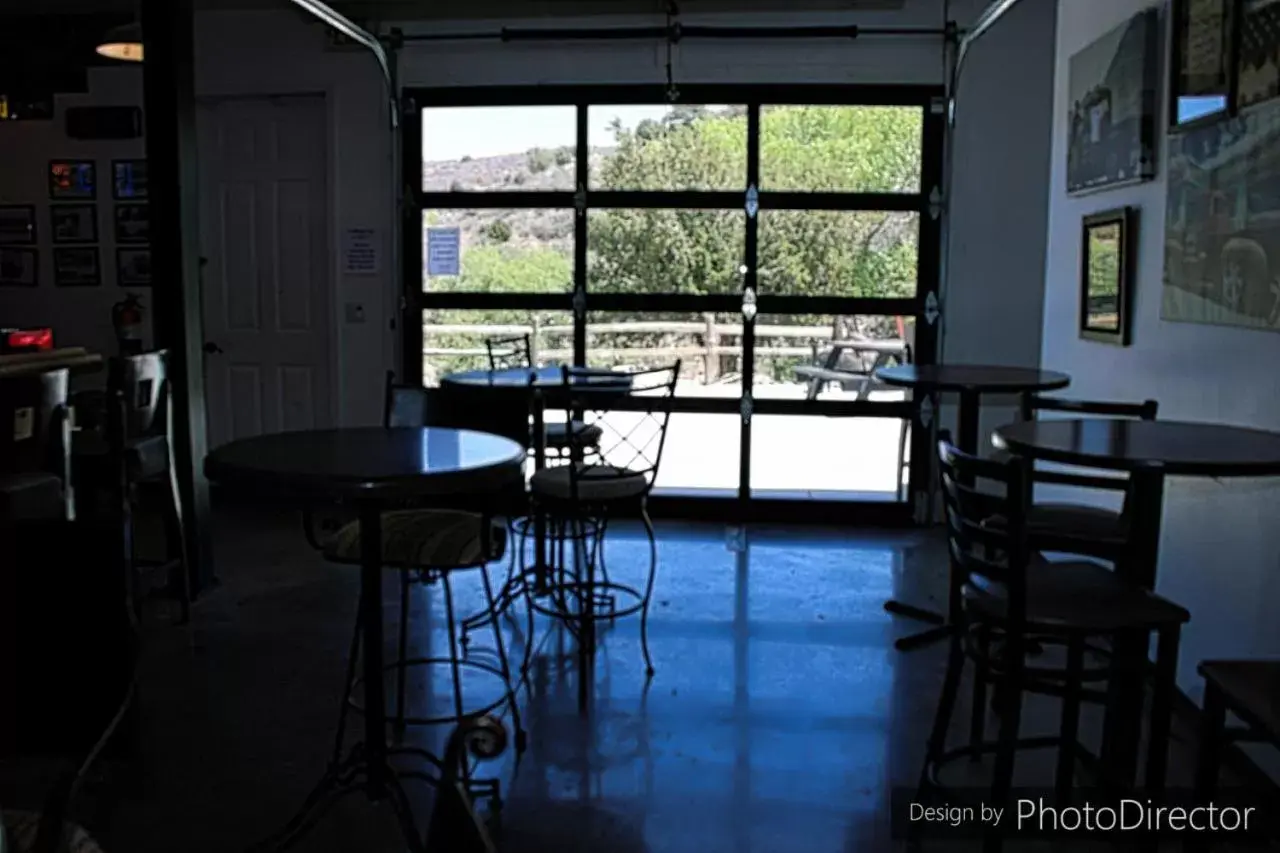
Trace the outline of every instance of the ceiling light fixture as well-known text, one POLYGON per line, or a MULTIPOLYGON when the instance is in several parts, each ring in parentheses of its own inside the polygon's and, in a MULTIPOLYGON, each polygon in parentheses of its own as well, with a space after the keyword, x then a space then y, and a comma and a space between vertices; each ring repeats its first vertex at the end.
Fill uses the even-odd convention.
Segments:
POLYGON ((96 47, 96 52, 103 57, 116 60, 130 62, 142 62, 144 58, 144 53, 141 28, 139 24, 134 23, 114 28, 106 33, 102 43, 96 47))

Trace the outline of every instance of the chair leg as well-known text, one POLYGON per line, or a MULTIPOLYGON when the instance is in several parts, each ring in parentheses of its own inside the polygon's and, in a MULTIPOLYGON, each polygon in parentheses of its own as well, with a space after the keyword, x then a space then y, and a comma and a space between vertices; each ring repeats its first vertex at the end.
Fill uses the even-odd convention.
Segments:
POLYGON ((395 729, 398 735, 402 735, 405 729, 406 707, 407 658, 411 577, 409 571, 400 571, 400 601, 398 635, 398 656, 396 665, 397 687, 397 702, 395 722, 395 729))
POLYGON ((1180 639, 1180 627, 1174 626, 1159 630, 1153 690, 1145 782, 1148 791, 1161 791, 1165 786, 1177 669, 1177 662, 1180 639))
POLYGON ((970 751, 970 760, 977 763, 981 758, 980 748, 986 737, 987 704, 987 684, 989 673, 987 664, 991 650, 991 634, 989 625, 976 625, 977 649, 978 653, 973 675, 969 741, 970 751))
MULTIPOLYGON (((1007 658, 1004 662, 1000 693, 1003 699, 999 725, 999 731, 991 794, 993 801, 999 803, 1007 802, 1011 790, 1017 750, 1017 741, 1020 729, 1022 702, 1021 680, 1025 657, 1023 638, 1019 635, 1011 633, 1005 636, 1004 653, 1007 658)), ((983 853, 998 853, 1002 848, 1002 837, 994 832, 984 837, 983 853)))
POLYGON ((176 550, 177 557, 170 571, 169 583, 179 597, 180 615, 180 623, 185 625, 189 622, 191 602, 191 585, 188 558, 188 545, 179 487, 174 467, 171 463, 167 472, 168 493, 170 505, 169 510, 166 514, 166 537, 170 554, 176 550))
POLYGON ((959 692, 964 669, 965 657, 962 642, 962 629, 957 625, 957 630, 952 632, 948 642, 948 659, 942 689, 940 694, 930 735, 926 747, 926 754, 918 787, 921 792, 931 787, 933 767, 945 750, 947 737, 959 692))
POLYGON ((656 537, 652 521, 645 504, 641 508, 641 514, 649 544, 650 557, 649 566, 644 597, 642 601, 640 626, 642 651, 645 660, 647 676, 652 677, 655 672, 648 644, 647 631, 650 606, 656 574, 657 556, 656 537))
MULTIPOLYGON (((1222 753, 1225 740, 1227 710, 1223 694, 1214 682, 1206 680, 1199 731, 1199 744, 1194 777, 1194 803, 1211 803, 1217 792, 1222 753)), ((1183 850, 1189 853, 1205 853, 1213 847, 1208 840, 1196 836, 1184 843, 1183 850)))
POLYGON ((586 714, 589 708, 592 689, 594 685, 594 660, 596 648, 595 627, 595 616, 594 572, 585 545, 585 530, 583 522, 578 516, 573 520, 574 548, 574 574, 579 582, 578 591, 579 622, 578 649, 579 666, 578 679, 579 713, 586 714), (585 564, 579 568, 579 559, 585 564))
POLYGON ((349 651, 343 694, 332 756, 330 766, 334 768, 341 759, 342 748, 345 737, 346 718, 348 714, 358 658, 360 649, 361 631, 363 624, 363 597, 358 600, 353 633, 349 651))
POLYGON ((1055 785, 1058 802, 1063 805, 1069 805, 1074 783, 1080 714, 1084 651, 1084 638, 1080 636, 1071 636, 1068 641, 1067 651, 1068 655, 1064 676, 1060 731, 1060 738, 1055 785))
POLYGON ((449 655, 455 716, 459 723, 464 717, 463 694, 460 655, 457 632, 457 627, 449 572, 441 572, 441 583, 446 612, 446 628, 449 646, 449 655))
MULTIPOLYGON (((522 726, 517 693, 520 680, 513 680, 506 649, 500 619, 494 618, 491 623, 496 652, 498 656, 500 669, 507 689, 507 698, 512 717, 512 724, 515 731, 515 745, 517 756, 524 752, 526 744, 526 734, 522 726)), ((487 604, 491 611, 497 606, 487 568, 483 565, 480 569, 487 604)))

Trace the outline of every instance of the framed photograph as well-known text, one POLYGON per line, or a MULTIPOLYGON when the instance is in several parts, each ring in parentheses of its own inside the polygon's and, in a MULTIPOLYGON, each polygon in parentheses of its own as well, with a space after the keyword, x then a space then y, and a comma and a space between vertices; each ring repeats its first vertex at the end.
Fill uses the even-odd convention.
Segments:
POLYGON ((1154 8, 1141 13, 1071 57, 1069 67, 1070 111, 1068 117, 1069 137, 1067 175, 1068 193, 1076 194, 1154 179, 1156 173, 1159 30, 1158 11, 1154 8))
POLYGON ((122 248, 117 250, 117 286, 122 287, 148 287, 152 286, 151 267, 151 248, 122 248))
POLYGON ((11 245, 34 244, 36 240, 35 208, 31 206, 5 205, 0 207, 0 245, 11 245))
POLYGON ((38 283, 38 255, 36 249, 0 247, 0 286, 35 287, 38 283))
POLYGON ((102 283, 98 247, 76 247, 74 248, 54 248, 53 253, 53 261, 55 285, 67 287, 96 286, 102 283))
POLYGON ((112 162, 113 180, 113 197, 117 200, 135 200, 148 198, 147 160, 117 160, 112 162))
POLYGON ((116 204, 115 209, 115 239, 118 244, 148 243, 150 239, 149 224, 149 206, 145 203, 132 203, 130 204, 116 204))
POLYGON ((54 200, 87 200, 96 198, 96 168, 93 161, 51 161, 49 168, 49 186, 50 198, 54 200))
POLYGON ((1169 124, 1174 130, 1191 125, 1214 121, 1234 111, 1235 25, 1238 0, 1173 0, 1172 17, 1171 90, 1169 124))
POLYGON ((1273 99, 1280 96, 1280 0, 1243 0, 1240 15, 1237 56, 1236 107, 1242 109, 1273 99))
POLYGON ((1124 346, 1129 346, 1133 280, 1134 253, 1137 213, 1135 209, 1127 207, 1087 216, 1083 218, 1079 330, 1081 338, 1124 346))
POLYGON ((1161 318, 1168 321, 1219 325, 1280 332, 1280 160, 1280 98, 1251 108, 1237 117, 1170 137, 1161 318))
POLYGON ((96 243, 98 236, 97 225, 97 207, 92 204, 65 204, 50 206, 50 212, 52 243, 96 243))

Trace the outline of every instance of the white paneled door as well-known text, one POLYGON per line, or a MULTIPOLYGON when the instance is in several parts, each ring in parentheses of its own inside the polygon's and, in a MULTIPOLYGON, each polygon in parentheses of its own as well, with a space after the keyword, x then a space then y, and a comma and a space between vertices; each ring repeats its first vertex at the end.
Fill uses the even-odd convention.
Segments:
POLYGON ((325 100, 322 96, 217 99, 201 102, 198 114, 205 352, 209 446, 214 447, 235 439, 265 433, 332 426, 335 391, 331 365, 334 325, 328 225, 325 100))

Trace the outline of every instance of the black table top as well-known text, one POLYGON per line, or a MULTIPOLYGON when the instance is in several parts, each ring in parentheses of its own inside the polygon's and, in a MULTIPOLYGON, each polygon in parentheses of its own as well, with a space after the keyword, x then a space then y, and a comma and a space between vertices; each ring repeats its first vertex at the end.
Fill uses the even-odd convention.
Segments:
POLYGON ((1034 421, 1009 425, 996 429, 992 441, 996 447, 1018 455, 1066 464, 1125 471, 1154 471, 1167 474, 1217 477, 1280 476, 1280 433, 1214 424, 1167 421, 1131 421, 1095 418, 1034 421))
POLYGON ((888 385, 934 391, 958 391, 1000 394, 1055 390, 1066 387, 1070 382, 1070 377, 1063 373, 1026 368, 1003 366, 960 364, 944 365, 902 365, 880 368, 875 373, 876 378, 888 385))
POLYGON ((205 459, 205 471, 210 480, 237 486, 321 498, 385 497, 396 498, 475 493, 501 488, 521 480, 527 451, 515 442, 489 433, 445 428, 392 428, 372 427, 278 433, 234 441, 213 451, 205 459))
MULTIPOLYGON (((564 385, 563 370, 561 366, 544 366, 535 368, 513 368, 498 370, 477 370, 452 373, 441 377, 442 386, 486 387, 497 388, 528 388, 532 385, 543 388, 564 385)), ((576 390, 588 390, 598 387, 602 390, 628 390, 632 384, 632 377, 629 373, 601 368, 570 368, 570 381, 576 390)))

